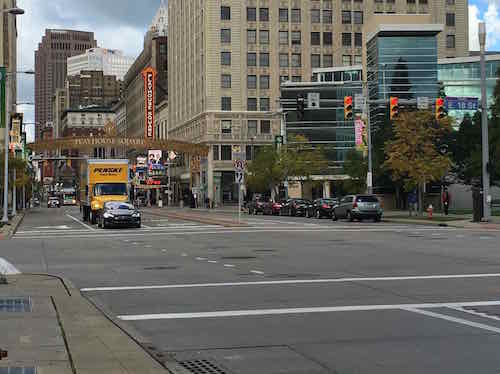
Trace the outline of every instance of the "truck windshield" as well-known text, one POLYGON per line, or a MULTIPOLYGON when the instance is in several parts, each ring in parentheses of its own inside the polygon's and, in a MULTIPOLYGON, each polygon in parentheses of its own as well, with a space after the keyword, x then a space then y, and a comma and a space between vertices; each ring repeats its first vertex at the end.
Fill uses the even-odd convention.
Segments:
POLYGON ((97 196, 108 195, 127 195, 127 188, 126 184, 122 183, 108 183, 104 184, 96 184, 95 187, 95 195, 97 196))

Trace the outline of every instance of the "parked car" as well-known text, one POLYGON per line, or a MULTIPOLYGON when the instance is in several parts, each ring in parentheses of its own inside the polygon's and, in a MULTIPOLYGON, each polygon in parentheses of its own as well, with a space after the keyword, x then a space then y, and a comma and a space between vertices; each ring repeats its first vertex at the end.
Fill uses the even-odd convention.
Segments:
POLYGON ((334 221, 342 218, 346 218, 351 222, 356 219, 360 221, 364 219, 372 219, 378 222, 382 219, 383 211, 379 199, 374 195, 349 195, 344 197, 340 200, 339 204, 334 207, 332 213, 332 217, 334 221))
POLYGON ((53 196, 51 197, 49 197, 47 203, 47 208, 51 208, 55 207, 59 208, 61 207, 61 203, 59 197, 53 196))
POLYGON ((260 213, 264 214, 264 210, 266 206, 266 204, 269 204, 269 200, 267 200, 264 198, 260 196, 255 197, 254 195, 254 197, 248 204, 248 214, 252 215, 252 214, 256 215, 260 213))
POLYGON ((280 211, 280 215, 285 216, 305 216, 308 209, 311 203, 310 201, 303 199, 299 199, 295 198, 288 200, 282 204, 280 211))
POLYGON ((270 201, 264 204, 264 214, 267 215, 279 215, 282 205, 283 202, 276 202, 270 201))
POLYGON ((98 219, 98 226, 102 228, 107 228, 113 226, 130 226, 140 228, 141 226, 141 214, 132 204, 124 202, 115 201, 111 201, 105 203, 101 213, 98 219))
POLYGON ((338 199, 334 198, 320 198, 322 199, 317 199, 312 202, 306 214, 307 217, 315 217, 319 219, 324 217, 331 218, 332 214, 332 210, 334 206, 338 204, 338 199))

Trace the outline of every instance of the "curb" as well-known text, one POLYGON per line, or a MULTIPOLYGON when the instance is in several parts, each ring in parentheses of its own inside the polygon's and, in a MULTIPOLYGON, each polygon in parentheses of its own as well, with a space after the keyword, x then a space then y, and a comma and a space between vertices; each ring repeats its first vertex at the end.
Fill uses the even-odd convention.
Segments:
POLYGON ((7 240, 11 238, 15 233, 17 229, 22 222, 26 213, 24 212, 20 212, 12 219, 9 225, 10 226, 6 226, 2 227, 2 230, 0 236, 0 240, 7 240))
POLYGON ((462 228, 462 226, 454 226, 452 225, 453 221, 444 222, 432 221, 425 221, 413 220, 403 219, 393 218, 395 219, 390 218, 386 218, 382 221, 388 223, 402 223, 419 225, 426 226, 448 227, 455 227, 462 228))

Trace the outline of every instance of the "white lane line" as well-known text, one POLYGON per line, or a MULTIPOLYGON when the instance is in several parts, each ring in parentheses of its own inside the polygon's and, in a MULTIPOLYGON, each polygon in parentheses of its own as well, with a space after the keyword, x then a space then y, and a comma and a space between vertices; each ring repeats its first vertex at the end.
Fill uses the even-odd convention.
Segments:
MULTIPOLYGON (((453 322, 471 327, 473 327, 489 331, 491 332, 500 333, 500 328, 484 324, 471 321, 464 319, 443 314, 425 310, 423 310, 419 307, 406 307, 401 309, 411 312, 420 314, 431 317, 453 322)), ((497 303, 493 305, 498 305, 497 303)))
POLYGON ((199 261, 206 261, 207 259, 208 258, 199 257, 194 258, 199 261))
MULTIPOLYGON (((268 285, 285 285, 308 284, 337 283, 362 282, 395 281, 433 280, 454 279, 485 278, 495 278, 500 277, 500 273, 486 273, 482 274, 460 274, 438 275, 406 276, 367 277, 363 277, 315 279, 305 279, 266 281, 242 282, 205 283, 189 284, 176 284, 164 285, 142 286, 103 287, 89 288, 82 289, 83 292, 98 291, 115 291, 138 290, 161 289, 192 288, 217 287, 255 286, 268 285)), ((234 265, 224 264, 225 267, 234 267, 234 265)))
POLYGON ((251 270, 250 272, 254 274, 262 275, 265 274, 264 272, 256 270, 251 270))
POLYGON ((74 221, 80 224, 88 229, 92 231, 94 231, 96 230, 92 227, 88 225, 76 218, 68 214, 65 215, 74 221))
MULTIPOLYGON (((463 306, 494 305, 500 305, 500 301, 496 300, 492 301, 463 302, 443 303, 402 304, 376 305, 335 306, 323 307, 284 308, 276 309, 238 310, 232 310, 208 312, 180 313, 166 313, 154 314, 132 315, 124 315, 118 316, 119 319, 131 321, 144 320, 177 319, 214 318, 225 317, 258 316, 269 315, 273 315, 323 313, 342 312, 369 311, 398 310, 405 310, 413 312, 422 312, 423 315, 427 312, 419 309, 425 309, 442 308, 452 306, 463 306)), ((435 315, 444 316, 438 314, 435 315)), ((470 321, 462 320, 466 322, 470 321)))
POLYGON ((234 268, 235 266, 236 265, 228 264, 224 264, 223 266, 227 268, 234 268))
POLYGON ((448 307, 451 309, 459 311, 465 313, 485 318, 491 319, 496 321, 500 321, 500 317, 495 316, 480 312, 474 311, 475 310, 466 309, 462 307, 448 307))
POLYGON ((208 263, 216 264, 219 262, 214 260, 209 260, 208 263))
POLYGON ((21 272, 13 265, 9 262, 3 258, 0 258, 0 274, 9 275, 14 275, 21 274, 21 272))
POLYGON ((150 230, 154 228, 153 227, 146 225, 143 223, 141 223, 142 227, 143 227, 150 230))
POLYGON ((185 257, 189 256, 187 255, 189 254, 184 253, 180 256, 185 257))

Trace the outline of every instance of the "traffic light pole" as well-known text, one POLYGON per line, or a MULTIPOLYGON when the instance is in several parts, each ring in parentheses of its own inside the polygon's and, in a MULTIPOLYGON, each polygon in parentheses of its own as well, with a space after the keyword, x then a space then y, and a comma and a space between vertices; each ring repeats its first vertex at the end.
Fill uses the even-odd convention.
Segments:
POLYGON ((366 120, 368 147, 368 161, 367 184, 367 192, 372 195, 373 192, 373 176, 372 153, 372 138, 371 134, 370 113, 370 102, 368 99, 368 86, 366 82, 364 82, 363 90, 363 94, 365 98, 364 110, 366 114, 366 120))

